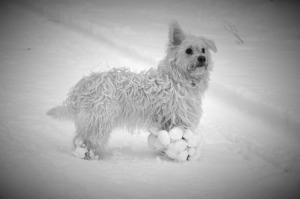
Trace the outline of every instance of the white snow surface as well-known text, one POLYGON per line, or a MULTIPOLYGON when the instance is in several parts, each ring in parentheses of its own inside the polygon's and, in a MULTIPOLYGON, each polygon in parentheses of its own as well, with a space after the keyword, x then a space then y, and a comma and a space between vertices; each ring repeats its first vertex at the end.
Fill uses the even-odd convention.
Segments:
POLYGON ((144 1, 123 1, 30 0, 26 1, 2 2, 0 8, 0 111, 0 198, 121 198, 125 199, 180 198, 226 199, 245 198, 300 198, 300 147, 299 142, 300 116, 300 69, 299 4, 295 1, 263 0, 243 1, 233 0, 177 1, 166 0, 144 1), (56 121, 46 116, 46 111, 62 102, 69 90, 82 76, 94 71, 103 71, 113 67, 128 67, 137 72, 155 66, 164 55, 167 38, 168 21, 176 18, 184 29, 192 33, 206 36, 214 39, 218 48, 218 53, 213 55, 215 66, 208 91, 203 102, 203 114, 198 131, 203 141, 199 150, 199 158, 190 162, 180 163, 167 160, 154 153, 147 145, 147 133, 128 134, 124 129, 115 129, 109 144, 110 152, 100 160, 89 161, 80 159, 72 155, 71 141, 74 135, 74 127, 72 123, 63 121, 56 121))

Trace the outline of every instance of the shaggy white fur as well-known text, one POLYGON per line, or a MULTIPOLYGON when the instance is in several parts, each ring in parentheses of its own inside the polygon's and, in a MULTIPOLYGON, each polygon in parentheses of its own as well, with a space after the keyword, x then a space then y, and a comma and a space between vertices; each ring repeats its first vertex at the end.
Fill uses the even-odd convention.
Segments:
POLYGON ((208 85, 209 76, 212 66, 209 49, 216 52, 216 48, 214 42, 208 39, 185 34, 176 22, 170 24, 169 33, 169 39, 166 57, 160 63, 157 69, 151 69, 148 71, 137 73, 131 72, 125 69, 114 69, 106 72, 98 73, 94 73, 89 76, 82 78, 72 89, 63 105, 50 110, 47 114, 57 117, 68 117, 74 120, 76 128, 76 136, 74 139, 74 147, 87 147, 87 152, 84 159, 90 159, 89 150, 94 154, 101 155, 109 138, 112 129, 117 126, 125 126, 129 129, 142 128, 150 129, 154 127, 161 130, 168 130, 178 126, 188 129, 194 130, 198 125, 202 110, 201 107, 201 98, 208 85))

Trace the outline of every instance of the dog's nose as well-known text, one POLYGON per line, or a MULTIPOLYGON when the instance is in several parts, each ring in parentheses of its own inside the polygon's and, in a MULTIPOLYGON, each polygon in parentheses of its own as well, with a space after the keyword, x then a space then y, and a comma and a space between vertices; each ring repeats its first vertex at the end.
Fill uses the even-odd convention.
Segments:
POLYGON ((197 58, 197 59, 200 64, 204 64, 206 61, 206 60, 205 56, 202 56, 202 55, 197 58))

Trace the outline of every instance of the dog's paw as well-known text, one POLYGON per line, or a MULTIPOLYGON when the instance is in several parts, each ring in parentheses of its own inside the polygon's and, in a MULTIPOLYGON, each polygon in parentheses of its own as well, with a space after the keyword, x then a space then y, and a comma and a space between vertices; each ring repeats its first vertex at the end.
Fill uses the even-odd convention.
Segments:
POLYGON ((85 159, 87 155, 88 151, 86 147, 76 147, 73 152, 72 154, 76 157, 80 158, 81 159, 85 159))
POLYGON ((77 157, 81 159, 90 160, 98 160, 99 158, 99 156, 94 154, 96 153, 92 150, 86 149, 88 148, 83 145, 79 146, 81 147, 76 147, 74 151, 73 150, 73 154, 76 158, 77 157))
POLYGON ((90 160, 99 160, 100 159, 99 155, 95 155, 97 154, 92 150, 89 150, 86 154, 85 152, 86 157, 85 155, 85 159, 90 160))

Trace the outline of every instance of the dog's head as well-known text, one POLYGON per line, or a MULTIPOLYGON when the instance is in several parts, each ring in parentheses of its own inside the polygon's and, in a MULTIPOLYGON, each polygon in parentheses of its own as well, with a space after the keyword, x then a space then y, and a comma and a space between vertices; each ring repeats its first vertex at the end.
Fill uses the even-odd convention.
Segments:
POLYGON ((170 23, 169 32, 169 40, 167 54, 167 58, 170 63, 172 67, 171 70, 182 77, 184 77, 189 80, 199 80, 203 74, 208 73, 212 68, 211 58, 210 51, 216 52, 217 50, 215 44, 212 40, 202 37, 186 34, 182 30, 177 22, 170 23))

